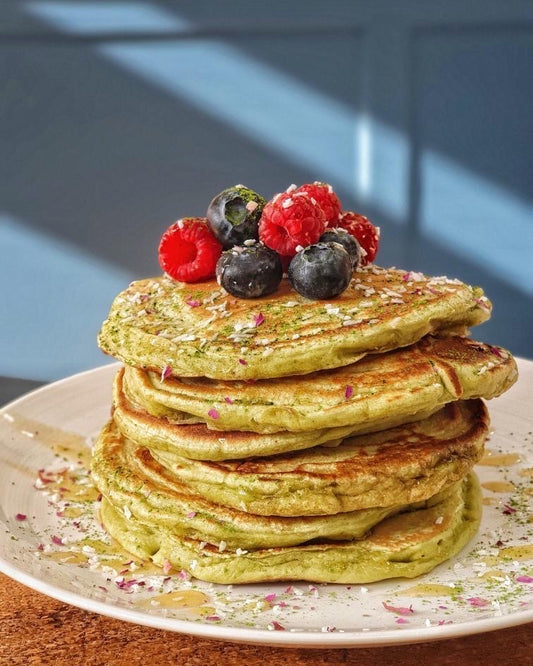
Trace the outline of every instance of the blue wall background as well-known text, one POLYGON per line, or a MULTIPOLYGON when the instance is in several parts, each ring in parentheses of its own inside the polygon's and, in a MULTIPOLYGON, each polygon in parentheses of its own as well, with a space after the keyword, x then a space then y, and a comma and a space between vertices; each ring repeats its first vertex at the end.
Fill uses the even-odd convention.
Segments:
POLYGON ((269 197, 291 184, 319 179, 332 183, 347 209, 362 211, 383 228, 379 263, 457 277, 483 286, 494 303, 493 319, 473 334, 481 339, 508 347, 516 354, 532 358, 533 286, 533 3, 514 0, 379 1, 281 2, 184 0, 180 2, 37 0, 0 4, 0 61, 2 154, 0 180, 1 303, 0 374, 48 381, 106 361, 95 345, 96 333, 114 295, 132 279, 158 273, 157 246, 162 231, 178 217, 203 214, 211 197, 224 187, 241 181, 269 197))

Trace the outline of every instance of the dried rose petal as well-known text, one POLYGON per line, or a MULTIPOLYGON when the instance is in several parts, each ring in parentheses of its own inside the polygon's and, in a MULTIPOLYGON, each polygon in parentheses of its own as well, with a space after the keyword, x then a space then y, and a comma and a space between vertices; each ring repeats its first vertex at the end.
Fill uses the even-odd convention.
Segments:
POLYGON ((353 388, 351 385, 347 385, 345 389, 345 399, 349 400, 348 399, 353 395, 353 388))
POLYGON ((15 517, 17 521, 25 521, 27 517, 27 514, 17 513, 15 517))
POLYGON ((466 600, 471 606, 476 607, 484 607, 488 605, 489 605, 489 601, 479 597, 471 597, 466 600))
POLYGON ((219 416, 219 412, 214 408, 212 408, 208 411, 208 415, 213 419, 218 419, 220 415, 219 416))
POLYGON ((384 602, 382 602, 383 607, 387 610, 398 614, 403 616, 408 615, 414 613, 414 611, 412 605, 409 607, 394 607, 384 602))
POLYGON ((269 626, 272 626, 275 631, 284 631, 286 630, 285 627, 275 620, 271 622, 269 626))

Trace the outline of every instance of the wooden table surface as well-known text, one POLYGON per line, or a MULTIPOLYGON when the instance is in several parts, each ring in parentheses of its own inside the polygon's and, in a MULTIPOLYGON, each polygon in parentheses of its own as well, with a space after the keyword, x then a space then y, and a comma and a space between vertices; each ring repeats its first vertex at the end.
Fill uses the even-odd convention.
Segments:
POLYGON ((359 666, 387 664, 404 665, 474 664, 506 666, 510 664, 524 666, 533 665, 533 623, 458 639, 410 645, 369 648, 339 649, 298 649, 257 646, 209 640, 126 623, 81 610, 38 593, 0 574, 0 666, 49 664, 61 666, 133 665, 154 666, 162 664, 201 666, 212 664, 224 665, 287 664, 312 666, 318 664, 355 664, 359 666))

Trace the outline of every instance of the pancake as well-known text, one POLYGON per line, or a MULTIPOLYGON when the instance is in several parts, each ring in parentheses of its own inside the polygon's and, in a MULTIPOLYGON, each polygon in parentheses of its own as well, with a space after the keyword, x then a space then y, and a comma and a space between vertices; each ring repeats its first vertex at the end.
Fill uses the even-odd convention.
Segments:
POLYGON ((151 559, 160 566, 170 565, 177 570, 186 570, 198 579, 225 584, 301 580, 315 582, 351 584, 366 583, 396 577, 412 578, 427 572, 459 552, 473 536, 479 527, 481 512, 481 494, 478 481, 473 474, 427 503, 426 507, 390 517, 377 524, 365 539, 340 542, 323 541, 305 545, 247 551, 202 543, 192 538, 177 536, 170 530, 146 527, 132 517, 128 519, 107 501, 102 502, 101 518, 109 533, 126 549, 142 559, 151 559))
MULTIPOLYGON (((98 489, 116 505, 146 522, 180 524, 183 532, 200 531, 204 539, 209 540, 206 521, 227 526, 235 534, 240 530, 268 533, 274 516, 295 518, 318 516, 319 533, 323 536, 341 519, 338 514, 368 509, 394 507, 425 500, 464 476, 481 456, 490 425, 485 407, 480 400, 452 403, 424 421, 372 434, 351 438, 334 448, 320 447, 297 453, 252 460, 202 463, 159 451, 153 451, 123 437, 112 421, 102 432, 93 450, 92 475, 98 489), (332 523, 324 524, 324 515, 333 516, 332 523)), ((293 531, 296 524, 290 521, 287 525, 293 531)))
POLYGON ((148 450, 122 437, 111 421, 102 432, 95 446, 92 464, 92 475, 96 485, 107 501, 130 519, 132 517, 152 530, 161 528, 172 531, 175 536, 185 536, 208 542, 247 549, 296 545, 319 538, 337 540, 361 538, 376 524, 387 516, 423 505, 423 502, 389 506, 341 513, 331 516, 300 516, 288 517, 255 515, 218 504, 194 492, 155 459, 148 450))
MULTIPOLYGON (((306 449, 319 445, 335 446, 352 434, 394 427, 405 422, 405 416, 392 415, 383 417, 378 424, 370 421, 358 424, 298 432, 282 431, 271 433, 259 433, 243 431, 227 431, 221 432, 210 428, 196 417, 177 412, 171 412, 172 418, 154 416, 130 400, 124 393, 123 384, 124 368, 118 371, 113 384, 113 419, 124 436, 152 449, 157 449, 193 459, 212 460, 240 459, 256 456, 266 456, 298 450, 306 449)), ((441 406, 428 410, 422 410, 409 415, 408 420, 413 421, 426 418, 439 409, 441 406)))
POLYGON ((196 493, 214 502, 243 510, 253 514, 291 516, 328 514, 414 502, 426 499, 465 475, 481 457, 489 430, 489 417, 482 400, 452 402, 427 419, 376 433, 348 438, 336 447, 319 447, 295 453, 242 461, 200 462, 177 456, 169 452, 154 451, 153 456, 180 482, 196 493))
MULTIPOLYGON (((254 382, 211 380, 200 378, 167 378, 163 380, 156 374, 127 366, 124 375, 124 390, 129 400, 153 416, 177 423, 193 418, 200 419, 216 430, 238 430, 265 433, 284 431, 305 432, 351 426, 353 432, 379 430, 396 423, 414 420, 419 413, 429 414, 441 406, 454 400, 482 397, 488 399, 501 394, 517 380, 517 366, 509 352, 461 337, 436 338, 430 336, 412 346, 378 355, 370 355, 356 363, 340 368, 303 375, 254 382)), ((146 425, 147 438, 152 435, 154 429, 146 425)), ((349 433, 332 434, 331 440, 349 433)), ((117 419, 124 421, 122 409, 117 419)), ((317 442, 310 437, 310 446, 317 442)), ((305 448, 303 439, 298 448, 305 448)))
POLYGON ((331 301, 311 301, 296 293, 285 279, 275 294, 252 300, 236 299, 220 288, 215 281, 193 284, 177 282, 165 276, 134 282, 114 300, 107 320, 103 323, 98 339, 102 350, 129 365, 179 377, 206 377, 225 380, 272 378, 344 366, 355 362, 370 352, 382 352, 412 344, 427 334, 439 332, 460 332, 489 318, 491 306, 481 290, 444 277, 434 278, 394 269, 385 269, 370 265, 356 272, 347 290, 331 301))

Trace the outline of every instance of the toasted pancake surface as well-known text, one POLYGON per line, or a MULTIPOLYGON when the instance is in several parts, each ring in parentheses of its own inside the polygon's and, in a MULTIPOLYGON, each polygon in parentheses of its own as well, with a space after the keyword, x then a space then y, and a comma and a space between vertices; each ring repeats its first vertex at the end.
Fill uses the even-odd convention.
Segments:
POLYGON ((202 462, 176 456, 172 452, 154 451, 154 457, 190 490, 212 501, 241 509, 254 514, 292 516, 328 514, 374 507, 409 503, 426 499, 467 474, 482 455, 489 428, 488 412, 481 400, 453 402, 426 419, 380 432, 345 439, 340 445, 332 447, 319 446, 308 450, 270 457, 240 461, 202 462))
POLYGON ((398 423, 416 419, 416 414, 429 413, 450 401, 481 397, 489 399, 500 394, 512 385, 517 377, 516 363, 508 351, 456 336, 441 338, 431 336, 409 347, 377 355, 371 355, 349 366, 305 375, 253 382, 179 378, 168 378, 163 381, 158 375, 129 367, 125 368, 123 388, 130 401, 139 405, 151 415, 180 423, 183 419, 198 418, 216 430, 242 430, 262 433, 315 431, 351 426, 353 432, 365 432, 390 427, 392 418, 398 423))
POLYGON ((361 538, 379 521, 402 510, 411 509, 418 505, 410 503, 406 506, 397 503, 393 505, 330 515, 304 516, 296 515, 292 517, 255 515, 239 509, 225 506, 194 491, 154 457, 149 450, 123 438, 111 421, 102 432, 95 446, 92 465, 92 474, 98 488, 111 504, 126 515, 133 517, 152 530, 162 528, 171 530, 173 534, 191 537, 211 543, 223 542, 232 547, 253 548, 295 545, 319 538, 337 540, 361 538))
POLYGON ((407 416, 391 414, 383 417, 378 423, 370 421, 351 425, 303 431, 280 431, 269 433, 260 433, 248 431, 231 430, 222 432, 211 428, 199 419, 182 412, 170 411, 168 416, 155 416, 130 400, 123 391, 123 368, 116 374, 113 390, 113 416, 117 426, 124 436, 152 449, 166 450, 175 454, 198 460, 216 460, 241 459, 253 456, 266 456, 309 448, 322 444, 333 446, 339 444, 344 438, 354 434, 389 428, 402 424, 428 417, 441 406, 419 411, 407 416))
POLYGON ((224 584, 295 580, 351 584, 366 583, 393 577, 414 577, 429 571, 458 552, 477 531, 481 514, 481 496, 479 484, 474 475, 470 475, 460 483, 438 495, 423 508, 389 517, 378 523, 365 539, 337 543, 325 541, 299 546, 259 549, 248 551, 204 544, 194 539, 176 535, 167 529, 147 527, 134 518, 128 519, 108 501, 103 501, 101 514, 103 522, 111 535, 129 551, 144 559, 152 559, 161 566, 168 561, 176 570, 185 569, 199 579, 224 584))
MULTIPOLYGON (((465 475, 480 457, 488 431, 488 417, 482 401, 466 401, 449 405, 427 419, 408 425, 346 440, 338 447, 319 447, 295 453, 265 458, 214 463, 199 463, 167 452, 149 449, 123 437, 112 421, 102 432, 94 448, 92 474, 98 489, 115 504, 148 521, 158 522, 163 507, 174 523, 180 522, 183 530, 202 529, 195 526, 200 516, 209 517, 218 524, 227 523, 235 530, 238 522, 259 525, 258 532, 269 533, 267 527, 273 516, 293 517, 334 515, 357 510, 403 505, 425 500, 465 475)), ((331 523, 324 521, 322 536, 335 526, 336 517, 331 523)))
POLYGON ((332 301, 311 301, 297 294, 285 279, 276 294, 251 301, 233 298, 212 281, 198 284, 185 284, 163 277, 134 282, 116 298, 99 334, 99 344, 102 350, 132 366, 182 377, 202 376, 218 379, 257 379, 307 373, 322 369, 348 365, 370 352, 381 352, 412 344, 427 334, 442 331, 462 331, 489 318, 491 306, 481 290, 444 277, 432 278, 399 270, 370 266, 356 272, 348 289, 332 301))

